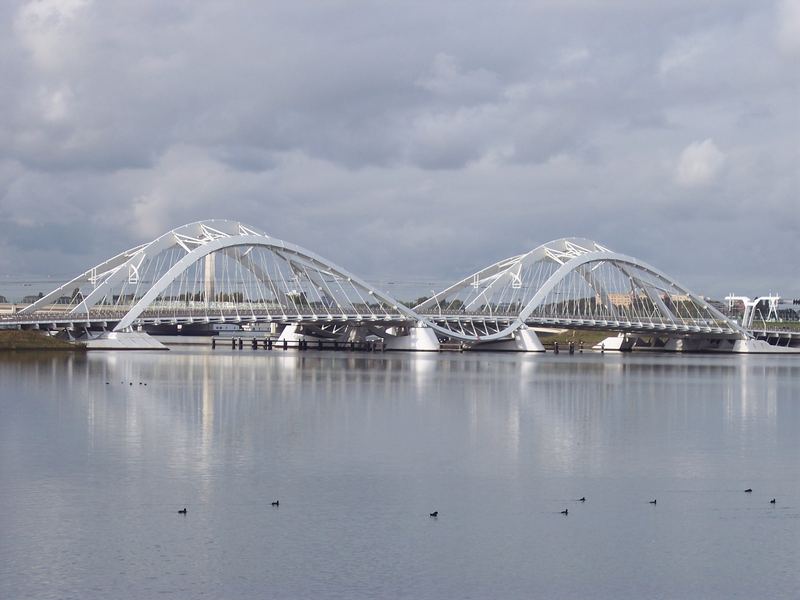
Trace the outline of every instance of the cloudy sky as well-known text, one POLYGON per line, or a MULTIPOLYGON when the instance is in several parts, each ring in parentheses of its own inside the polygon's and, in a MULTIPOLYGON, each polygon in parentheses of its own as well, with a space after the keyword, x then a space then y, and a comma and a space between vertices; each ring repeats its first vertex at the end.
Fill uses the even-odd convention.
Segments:
POLYGON ((571 235, 589 237, 658 266, 698 292, 708 294, 777 292, 800 298, 800 1, 590 0, 408 2, 330 0, 278 2, 178 0, 6 0, 0 6, 0 289, 4 279, 69 275, 179 224, 206 218, 233 218, 307 247, 372 281, 446 282, 551 239, 571 235))

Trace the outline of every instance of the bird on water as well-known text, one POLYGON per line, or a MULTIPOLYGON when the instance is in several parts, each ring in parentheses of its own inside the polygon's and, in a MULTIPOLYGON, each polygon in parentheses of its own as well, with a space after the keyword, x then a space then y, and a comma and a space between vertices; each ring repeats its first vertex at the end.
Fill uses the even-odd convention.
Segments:
POLYGON ((271 502, 271 505, 275 507, 279 507, 279 500, 278 500, 271 502))
POLYGON ((649 501, 650 504, 655 505, 657 504, 657 499, 652 499, 654 500, 649 501))
POLYGON ((752 488, 746 488, 748 489, 744 490, 745 493, 752 493, 752 488))
POLYGON ((180 514, 186 515, 187 513, 187 507, 186 509, 185 507, 177 512, 180 514))
POLYGON ((568 515, 568 509, 564 509, 564 510, 559 513, 563 515, 568 515))
POLYGON ((438 516, 438 511, 435 511, 431 513, 430 512, 429 516, 435 518, 439 517, 438 516))
POLYGON ((776 504, 776 499, 774 498, 770 500, 770 504, 776 504))
POLYGON ((585 502, 586 501, 586 497, 582 497, 577 501, 581 502, 585 502))

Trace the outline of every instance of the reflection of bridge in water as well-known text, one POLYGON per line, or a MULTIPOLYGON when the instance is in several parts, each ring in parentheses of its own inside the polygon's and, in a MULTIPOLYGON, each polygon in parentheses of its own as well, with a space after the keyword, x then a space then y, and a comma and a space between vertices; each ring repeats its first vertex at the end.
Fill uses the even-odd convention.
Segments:
POLYGON ((461 280, 414 307, 408 307, 344 269, 303 248, 269 236, 237 222, 214 220, 186 225, 104 261, 11 316, 1 318, 0 326, 43 329, 135 347, 147 338, 146 331, 170 329, 207 333, 220 325, 261 329, 268 327, 284 339, 364 340, 373 336, 384 339, 388 349, 437 350, 441 342, 455 342, 472 347, 502 350, 543 351, 535 328, 566 328, 615 332, 619 335, 606 341, 608 349, 640 344, 674 350, 707 350, 745 352, 773 350, 701 298, 650 265, 585 239, 563 239, 544 244, 526 253, 493 264, 461 280))

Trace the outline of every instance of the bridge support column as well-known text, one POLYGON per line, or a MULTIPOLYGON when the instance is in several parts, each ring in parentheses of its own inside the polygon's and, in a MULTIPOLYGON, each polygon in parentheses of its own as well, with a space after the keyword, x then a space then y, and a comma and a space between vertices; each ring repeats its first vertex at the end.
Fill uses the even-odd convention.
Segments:
POLYGON ((389 336, 385 338, 385 350, 393 351, 395 350, 418 351, 439 351, 439 341, 434 331, 428 327, 420 326, 409 327, 407 335, 389 336))
POLYGON ((763 340, 749 339, 744 340, 735 340, 732 352, 737 353, 800 353, 800 348, 787 346, 782 346, 772 345, 763 340))
POLYGON ((338 341, 347 343, 352 342, 364 342, 369 334, 368 329, 363 325, 354 325, 348 327, 343 334, 337 338, 338 341))
POLYGON ((545 348, 536 334, 533 330, 526 327, 522 327, 512 334, 512 339, 498 341, 478 344, 473 347, 477 350, 505 351, 522 352, 545 352, 545 348))
POLYGON ((296 324, 288 324, 282 331, 278 339, 279 341, 296 342, 300 342, 307 339, 316 339, 299 332, 300 326, 296 324))
POLYGON ((636 341, 636 337, 630 337, 624 333, 619 335, 606 338, 592 348, 595 350, 612 351, 631 351, 636 341))
POLYGON ((122 332, 103 332, 99 335, 88 337, 84 342, 88 350, 169 350, 166 346, 156 339, 148 334, 143 332, 124 331, 122 332))
POLYGON ((286 341, 292 343, 308 342, 309 341, 314 342, 328 339, 301 332, 303 328, 298 324, 288 324, 282 331, 278 339, 280 341, 286 341))

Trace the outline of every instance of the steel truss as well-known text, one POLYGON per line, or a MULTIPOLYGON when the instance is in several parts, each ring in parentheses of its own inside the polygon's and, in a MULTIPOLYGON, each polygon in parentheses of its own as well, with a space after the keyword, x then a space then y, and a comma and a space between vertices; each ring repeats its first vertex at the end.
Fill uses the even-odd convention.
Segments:
POLYGON ((499 261, 460 280, 412 309, 346 270, 304 248, 275 238, 236 221, 208 220, 181 226, 146 244, 136 246, 95 266, 3 321, 58 327, 67 323, 99 324, 121 332, 141 324, 238 322, 299 324, 322 337, 338 335, 348 327, 366 325, 373 334, 410 326, 430 327, 441 338, 471 343, 509 339, 519 328, 545 326, 689 335, 750 337, 743 329, 704 300, 652 266, 583 238, 566 238, 541 245, 527 253, 499 261))

